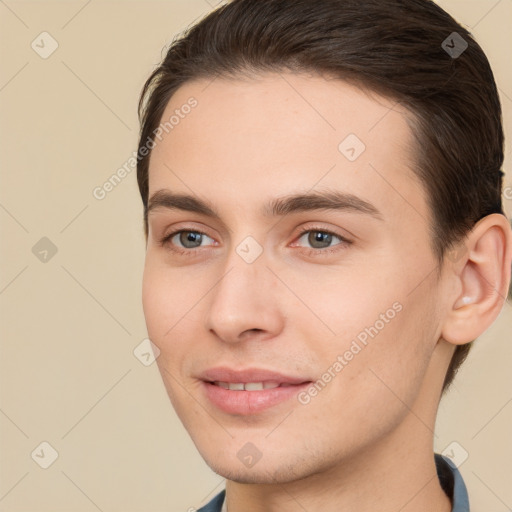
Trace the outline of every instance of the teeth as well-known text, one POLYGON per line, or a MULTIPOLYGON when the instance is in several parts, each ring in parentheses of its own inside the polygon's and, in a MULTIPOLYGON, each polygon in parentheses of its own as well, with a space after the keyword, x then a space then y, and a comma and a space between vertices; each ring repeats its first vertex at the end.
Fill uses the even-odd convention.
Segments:
POLYGON ((244 385, 244 389, 247 391, 260 390, 264 390, 263 383, 259 382, 261 383, 247 383, 244 385))
MULTIPOLYGON (((241 383, 231 383, 216 381, 214 384, 225 389, 241 391, 240 390, 250 391, 254 391, 266 389, 272 389, 280 386, 279 382, 273 382, 269 381, 265 382, 241 383)), ((286 384, 282 384, 283 386, 286 384)))

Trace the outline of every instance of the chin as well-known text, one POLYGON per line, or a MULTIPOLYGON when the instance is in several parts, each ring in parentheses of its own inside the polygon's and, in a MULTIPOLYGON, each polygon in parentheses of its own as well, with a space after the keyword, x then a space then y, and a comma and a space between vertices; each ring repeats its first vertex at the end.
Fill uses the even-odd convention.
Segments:
POLYGON ((319 468, 316 470, 304 461, 299 460, 294 463, 289 462, 285 463, 271 460, 264 461, 264 457, 251 468, 245 468, 241 462, 237 459, 227 461, 203 457, 208 466, 217 474, 231 481, 246 484, 283 484, 292 482, 303 479, 320 470, 319 468))

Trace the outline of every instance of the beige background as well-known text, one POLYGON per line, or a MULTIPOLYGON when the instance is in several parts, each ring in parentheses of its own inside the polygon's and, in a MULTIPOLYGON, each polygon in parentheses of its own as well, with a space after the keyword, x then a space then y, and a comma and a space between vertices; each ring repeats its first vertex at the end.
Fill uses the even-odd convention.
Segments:
MULTIPOLYGON (((141 304, 141 280, 144 256, 142 209, 134 170, 103 200, 94 199, 92 192, 126 162, 136 148, 138 125, 135 108, 143 82, 160 59, 162 49, 176 34, 213 7, 214 0, 135 1, 34 2, 7 0, 0 2, 1 69, 0 74, 0 160, 1 164, 0 219, 3 247, 0 271, 1 334, 0 376, 0 510, 7 512, 95 512, 148 512, 193 510, 222 488, 224 480, 207 468, 172 410, 155 364, 146 367, 132 352, 146 336, 141 304), (45 60, 30 47, 33 39, 48 50, 51 41, 36 38, 46 30, 60 46, 45 60), (45 236, 58 248, 43 263, 31 250, 45 236), (50 456, 49 448, 37 448, 45 440, 59 453, 54 463, 45 470, 37 464, 50 456)), ((468 486, 474 512, 504 512, 512 509, 512 452, 510 436, 512 422, 511 343, 512 306, 508 302, 500 318, 478 343, 448 396, 441 403, 435 446, 439 452, 455 441, 470 455, 460 467, 468 486)), ((512 76, 509 57, 512 46, 512 0, 442 0, 441 5, 472 30, 491 60, 501 93, 508 138, 512 136, 512 76)), ((510 144, 507 148, 508 187, 512 187, 510 144)), ((512 188, 508 188, 507 213, 512 213, 512 188)))

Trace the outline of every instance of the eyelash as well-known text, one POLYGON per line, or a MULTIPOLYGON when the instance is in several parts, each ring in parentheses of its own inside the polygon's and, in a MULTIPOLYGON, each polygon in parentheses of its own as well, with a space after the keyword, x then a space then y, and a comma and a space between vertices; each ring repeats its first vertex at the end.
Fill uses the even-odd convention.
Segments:
MULTIPOLYGON (((327 234, 338 238, 340 242, 331 247, 321 249, 309 248, 302 248, 307 251, 309 256, 324 256, 343 249, 352 244, 352 241, 330 230, 318 227, 308 227, 301 230, 297 238, 298 241, 304 234, 312 232, 327 234)), ((183 232, 188 232, 200 234, 209 237, 209 235, 201 231, 193 229, 179 229, 168 234, 158 240, 160 246, 164 247, 168 246, 170 241, 174 236, 183 232)), ((182 255, 186 255, 192 252, 197 252, 198 248, 194 249, 188 249, 177 246, 170 248, 171 251, 182 255)))

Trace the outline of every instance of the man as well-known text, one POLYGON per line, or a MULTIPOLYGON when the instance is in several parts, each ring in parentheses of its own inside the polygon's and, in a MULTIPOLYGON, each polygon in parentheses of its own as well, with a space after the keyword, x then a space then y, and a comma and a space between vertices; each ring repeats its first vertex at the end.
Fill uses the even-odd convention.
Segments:
POLYGON ((138 181, 143 203, 147 249, 143 283, 143 307, 150 338, 160 351, 158 366, 173 406, 207 464, 226 479, 226 487, 202 511, 248 511, 469 511, 467 492, 459 472, 448 460, 432 452, 433 432, 439 400, 467 354, 471 343, 491 325, 503 306, 510 278, 512 235, 501 205, 503 138, 499 98, 487 59, 470 34, 434 3, 423 0, 234 0, 211 13, 172 44, 163 61, 145 84, 140 104, 142 126, 139 147, 138 181))

